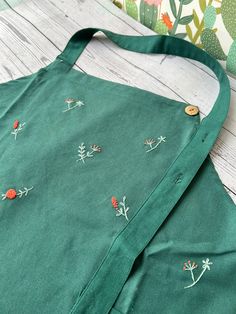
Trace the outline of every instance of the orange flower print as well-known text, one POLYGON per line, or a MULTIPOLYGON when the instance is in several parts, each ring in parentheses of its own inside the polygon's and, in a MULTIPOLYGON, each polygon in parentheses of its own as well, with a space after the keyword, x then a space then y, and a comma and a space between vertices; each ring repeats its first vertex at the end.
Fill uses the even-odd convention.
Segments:
POLYGON ((172 21, 171 21, 169 16, 168 13, 163 13, 162 16, 162 20, 165 25, 166 25, 169 30, 171 30, 173 27, 172 21))

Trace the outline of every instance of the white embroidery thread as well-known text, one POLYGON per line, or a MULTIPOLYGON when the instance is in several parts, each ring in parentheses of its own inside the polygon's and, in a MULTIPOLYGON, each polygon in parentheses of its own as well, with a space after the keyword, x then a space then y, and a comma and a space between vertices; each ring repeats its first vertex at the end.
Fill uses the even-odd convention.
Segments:
POLYGON ((94 157, 94 153, 100 153, 102 149, 101 148, 101 147, 95 144, 94 144, 90 146, 91 150, 91 151, 86 150, 86 145, 85 147, 84 143, 81 143, 81 144, 78 149, 78 157, 80 158, 75 161, 79 162, 77 161, 82 161, 84 164, 86 158, 90 158, 94 157))
POLYGON ((22 130, 26 123, 25 122, 23 123, 19 123, 18 127, 14 129, 14 130, 10 133, 14 135, 15 140, 16 140, 18 133, 22 130))
POLYGON ((127 212, 128 214, 129 209, 130 208, 126 206, 126 196, 123 196, 123 198, 122 202, 119 202, 119 205, 117 200, 113 195, 111 202, 112 202, 112 206, 116 209, 116 216, 124 216, 127 221, 129 220, 128 217, 127 212), (118 206, 121 205, 121 207, 118 206))
POLYGON ((210 261, 208 257, 206 260, 202 260, 203 266, 202 264, 202 269, 203 269, 201 273, 200 274, 196 280, 194 276, 193 270, 197 268, 199 266, 194 262, 191 263, 190 259, 187 263, 185 261, 183 269, 185 271, 190 271, 192 280, 193 281, 192 284, 189 285, 184 287, 184 289, 190 288, 197 284, 205 272, 206 270, 210 270, 210 265, 214 264, 211 262, 210 261))
POLYGON ((31 188, 28 188, 24 187, 23 190, 19 189, 18 192, 13 189, 8 190, 5 194, 2 194, 2 200, 8 199, 12 199, 16 197, 17 195, 20 199, 23 196, 27 197, 26 196, 28 195, 29 191, 31 191, 33 189, 33 185, 31 188), (8 193, 9 191, 13 192, 13 195, 15 192, 15 195, 13 196, 9 196, 8 193))
POLYGON ((63 111, 63 112, 67 112, 68 111, 77 108, 75 107, 80 107, 84 105, 84 103, 82 101, 71 98, 67 98, 66 100, 65 98, 65 103, 67 104, 67 108, 64 110, 63 111))
POLYGON ((154 140, 156 139, 149 138, 151 139, 146 139, 144 143, 145 145, 149 146, 149 149, 145 151, 148 152, 149 152, 157 148, 162 142, 166 142, 166 137, 160 136, 159 138, 158 136, 158 141, 154 140))

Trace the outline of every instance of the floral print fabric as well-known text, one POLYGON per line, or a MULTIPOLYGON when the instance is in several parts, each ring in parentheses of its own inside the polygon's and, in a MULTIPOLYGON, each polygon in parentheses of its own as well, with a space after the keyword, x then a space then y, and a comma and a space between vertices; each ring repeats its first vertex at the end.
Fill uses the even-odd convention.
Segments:
POLYGON ((208 53, 222 62, 228 72, 236 76, 236 0, 113 0, 113 3, 124 10, 129 15, 157 33, 164 35, 168 35, 182 38, 189 41, 208 52, 208 53))

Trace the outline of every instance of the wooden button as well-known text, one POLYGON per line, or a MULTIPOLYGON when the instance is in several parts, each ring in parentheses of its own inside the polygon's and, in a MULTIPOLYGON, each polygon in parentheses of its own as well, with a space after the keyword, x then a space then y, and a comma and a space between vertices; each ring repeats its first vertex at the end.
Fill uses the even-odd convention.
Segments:
POLYGON ((197 106, 189 105, 190 106, 186 106, 185 109, 185 113, 191 116, 194 116, 198 114, 199 112, 199 108, 197 106))

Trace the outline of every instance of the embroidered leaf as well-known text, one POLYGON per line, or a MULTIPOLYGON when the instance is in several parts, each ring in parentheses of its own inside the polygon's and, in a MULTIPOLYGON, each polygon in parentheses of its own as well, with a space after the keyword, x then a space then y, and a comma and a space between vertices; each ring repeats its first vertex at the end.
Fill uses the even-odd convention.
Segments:
POLYGON ((129 207, 126 206, 126 196, 123 196, 123 199, 119 204, 118 201, 113 195, 111 201, 112 202, 112 206, 116 209, 116 216, 122 216, 120 215, 124 216, 127 221, 129 220, 127 214, 129 210, 129 207), (120 205, 121 207, 118 206, 120 205))
POLYGON ((88 158, 94 157, 94 153, 100 153, 101 151, 101 147, 95 144, 94 144, 90 146, 92 150, 91 151, 87 150, 86 151, 86 147, 84 143, 81 143, 81 144, 78 149, 78 157, 80 158, 76 160, 79 161, 83 161, 81 162, 85 163, 85 159, 88 158))

